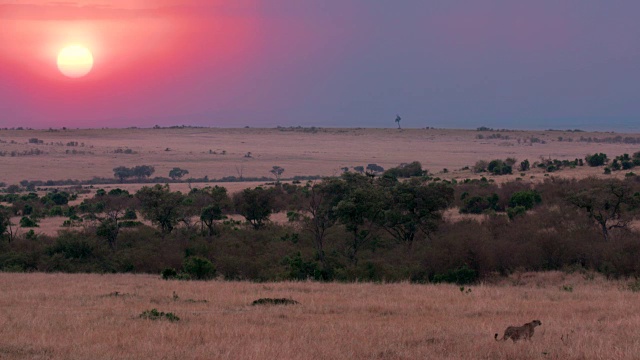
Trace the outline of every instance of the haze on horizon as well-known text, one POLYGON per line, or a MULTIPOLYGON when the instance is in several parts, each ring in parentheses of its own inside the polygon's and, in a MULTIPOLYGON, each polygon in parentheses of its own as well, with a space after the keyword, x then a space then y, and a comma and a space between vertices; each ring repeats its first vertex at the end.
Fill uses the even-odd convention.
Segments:
POLYGON ((109 127, 187 125, 222 127, 322 126, 327 127, 393 127, 396 114, 401 114, 403 127, 474 128, 478 126, 541 129, 568 129, 640 131, 640 21, 640 2, 628 0, 507 1, 503 0, 400 1, 364 0, 185 0, 164 0, 4 1, 0 2, 0 127, 109 127), (68 43, 82 42, 94 52, 95 63, 90 75, 78 80, 65 79, 55 68, 55 53, 68 43))

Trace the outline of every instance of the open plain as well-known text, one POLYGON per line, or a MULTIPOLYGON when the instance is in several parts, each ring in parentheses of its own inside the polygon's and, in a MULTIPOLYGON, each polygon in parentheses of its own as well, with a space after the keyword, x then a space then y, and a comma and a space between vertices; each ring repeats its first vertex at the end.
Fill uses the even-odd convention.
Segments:
POLYGON ((637 359, 640 348, 636 330, 640 321, 640 293, 630 291, 627 282, 606 280, 587 274, 550 272, 517 274, 491 285, 483 284, 462 289, 454 285, 427 285, 356 283, 352 284, 300 282, 260 283, 214 281, 205 282, 163 281, 158 275, 0 274, 0 359, 366 359, 637 359), (531 341, 496 342, 493 337, 510 325, 519 325, 534 319, 542 320, 531 341), (252 301, 260 298, 288 298, 298 301, 299 305, 251 306, 252 301), (140 314, 153 308, 179 316, 179 321, 141 319, 140 314))
MULTIPOLYGON (((270 170, 277 165, 286 169, 282 177, 307 176, 330 176, 340 174, 343 167, 365 166, 374 163, 387 169, 405 163, 420 161, 425 169, 437 175, 446 168, 449 172, 438 175, 446 178, 467 178, 475 175, 461 168, 474 165, 477 161, 511 157, 521 161, 527 159, 532 163, 542 158, 573 160, 594 152, 603 152, 612 157, 640 150, 640 145, 623 141, 625 137, 640 140, 640 134, 621 134, 600 132, 536 131, 493 131, 426 129, 368 129, 278 128, 274 129, 174 128, 156 129, 5 130, 0 130, 0 162, 2 168, 0 183, 15 184, 23 180, 61 180, 65 179, 88 180, 94 177, 113 178, 113 168, 120 166, 150 165, 155 167, 155 176, 167 177, 171 168, 178 167, 189 170, 188 177, 218 179, 231 176, 240 177, 271 177, 270 170), (10 155, 28 152, 38 150, 36 155, 10 155), (605 140, 600 142, 579 141, 590 139, 605 140), (37 139, 42 143, 30 143, 29 139, 37 139)), ((599 174, 602 170, 585 167, 576 170, 559 172, 556 176, 580 177, 599 174)), ((509 180, 518 177, 516 173, 499 179, 509 180)))
MULTIPOLYGON (((639 285, 629 280, 610 280, 588 273, 521 273, 472 286, 356 283, 349 284, 304 282, 259 283, 224 281, 164 281, 157 275, 120 275, 17 273, 0 273, 0 359, 439 359, 635 359, 640 351, 637 329, 640 321, 639 285), (521 325, 535 319, 542 321, 531 341, 495 342, 493 336, 511 325, 521 325), (251 306, 252 301, 264 297, 296 299, 298 306, 251 306), (140 314, 152 309, 177 315, 179 321, 141 319, 140 314)), ((334 129, 300 128, 260 129, 177 129, 0 130, 0 182, 10 185, 21 181, 110 178, 116 166, 152 165, 157 175, 166 177, 172 167, 188 169, 190 177, 216 179, 230 176, 269 177, 273 165, 285 167, 284 177, 340 174, 341 168, 377 164, 386 168, 418 160, 431 174, 448 179, 464 179, 485 176, 498 182, 519 178, 519 172, 501 177, 474 173, 469 169, 479 160, 514 158, 534 162, 542 158, 574 160, 599 151, 613 156, 640 151, 635 134, 594 133, 567 131, 490 131, 422 129, 334 129)), ((602 167, 565 168, 550 176, 581 178, 602 175, 602 167)), ((56 234, 64 218, 46 218, 37 233, 56 234)), ((265 182, 218 182, 233 192, 265 182)), ((522 181, 537 182, 550 175, 541 169, 532 169, 522 181)), ((115 184, 93 187, 139 189, 143 184, 115 184)), ((188 190, 188 182, 171 184, 173 190, 188 190)), ((445 218, 460 217, 455 211, 449 211, 445 218)), ((616 172, 610 177, 624 177, 624 172, 616 172)))

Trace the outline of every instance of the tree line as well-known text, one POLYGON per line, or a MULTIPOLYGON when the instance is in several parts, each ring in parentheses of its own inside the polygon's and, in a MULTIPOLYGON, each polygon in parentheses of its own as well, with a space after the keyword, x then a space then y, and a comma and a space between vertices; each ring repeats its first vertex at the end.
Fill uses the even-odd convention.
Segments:
POLYGON ((639 233, 631 226, 640 209, 640 179, 635 175, 623 179, 594 179, 572 180, 550 177, 537 184, 513 181, 498 185, 485 179, 459 182, 439 180, 414 162, 376 177, 352 172, 306 184, 277 183, 273 185, 246 189, 234 194, 218 186, 191 189, 188 193, 172 191, 169 185, 146 186, 133 194, 121 189, 100 190, 77 205, 68 204, 79 195, 57 190, 40 197, 37 193, 1 195, 0 201, 10 204, 0 209, 0 270, 9 271, 159 272, 174 268, 177 273, 196 258, 210 263, 227 279, 276 280, 290 279, 400 281, 443 281, 466 282, 522 270, 591 269, 613 276, 639 276, 640 266, 636 260, 640 254, 639 233), (36 226, 39 220, 48 216, 65 216, 67 229, 54 236, 47 236, 9 221, 13 215, 29 220, 28 226, 36 226), (482 218, 456 218, 470 213, 482 218))

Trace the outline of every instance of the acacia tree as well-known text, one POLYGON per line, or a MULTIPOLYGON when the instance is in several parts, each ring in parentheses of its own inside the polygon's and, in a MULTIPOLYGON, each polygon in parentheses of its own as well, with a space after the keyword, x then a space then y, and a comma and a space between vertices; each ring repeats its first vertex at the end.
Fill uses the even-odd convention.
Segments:
POLYGON ((285 169, 279 166, 273 166, 269 173, 273 174, 276 178, 276 183, 280 184, 280 179, 285 170, 285 169))
POLYGON ((336 205, 335 210, 336 216, 340 223, 344 225, 346 230, 350 235, 349 253, 348 255, 353 264, 357 266, 359 250, 373 238, 375 225, 377 220, 382 214, 382 202, 379 191, 369 183, 361 183, 355 186, 353 182, 348 188, 344 198, 336 205))
POLYGON ((183 194, 179 192, 172 192, 167 184, 163 185, 157 184, 152 187, 145 186, 136 193, 135 197, 140 201, 142 214, 153 223, 159 225, 162 233, 167 234, 171 232, 181 218, 182 213, 183 202, 185 198, 183 194))
POLYGON ((185 169, 182 169, 178 167, 174 167, 169 173, 169 177, 173 179, 173 180, 180 179, 185 175, 189 174, 189 171, 185 169))
POLYGON ((383 215, 378 220, 383 229, 400 242, 405 242, 411 248, 417 234, 422 231, 428 238, 436 230, 442 219, 442 213, 453 200, 454 192, 453 188, 443 183, 424 184, 418 178, 404 182, 396 182, 393 186, 385 188, 385 195, 383 215))
POLYGON ((107 193, 101 192, 96 194, 94 198, 94 204, 99 206, 93 208, 99 209, 99 212, 104 212, 105 216, 102 218, 95 216, 101 221, 96 230, 98 236, 104 237, 107 241, 110 247, 115 247, 120 227, 120 220, 124 217, 127 210, 133 208, 136 201, 132 195, 130 195, 128 191, 120 189, 114 189, 107 193))
POLYGON ((262 228, 266 223, 268 221, 273 209, 274 201, 272 191, 257 186, 255 189, 246 189, 241 192, 234 194, 233 200, 236 211, 240 214, 257 230, 262 228))
POLYGON ((602 184, 597 184, 570 195, 568 199, 571 204, 586 211, 589 217, 599 228, 605 241, 609 241, 610 231, 614 229, 627 229, 630 222, 633 218, 632 210, 640 204, 640 200, 637 195, 634 195, 632 189, 626 184, 620 181, 613 180, 602 184))
POLYGON ((335 225, 337 218, 335 212, 335 207, 341 199, 344 192, 345 182, 339 179, 327 179, 319 183, 309 186, 306 190, 306 201, 303 207, 304 214, 302 216, 303 229, 313 234, 314 244, 318 255, 318 259, 326 271, 326 258, 324 248, 324 241, 327 230, 335 225))
POLYGON ((219 205, 210 205, 205 207, 201 210, 200 219, 202 221, 203 225, 207 227, 209 236, 213 236, 217 233, 217 229, 215 227, 215 220, 222 220, 224 217, 222 213, 222 210, 219 205))

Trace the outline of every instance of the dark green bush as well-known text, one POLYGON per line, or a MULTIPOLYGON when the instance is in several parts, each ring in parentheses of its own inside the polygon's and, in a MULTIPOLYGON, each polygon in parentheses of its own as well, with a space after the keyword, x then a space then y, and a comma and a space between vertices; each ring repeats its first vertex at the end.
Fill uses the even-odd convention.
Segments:
POLYGON ((23 216, 20 220, 19 224, 20 224, 21 227, 26 228, 38 227, 37 221, 31 217, 23 216))
POLYGON ((165 268, 161 273, 162 278, 165 280, 175 279, 178 275, 178 271, 173 268, 165 268))
POLYGON ((456 269, 447 271, 446 273, 434 275, 432 282, 436 283, 454 283, 459 285, 463 285, 470 284, 477 282, 479 276, 478 272, 470 268, 466 264, 456 269))
POLYGON ((193 279, 198 280, 206 280, 214 278, 216 273, 216 268, 214 264, 206 258, 198 256, 191 256, 186 258, 183 264, 183 271, 187 274, 193 279))

